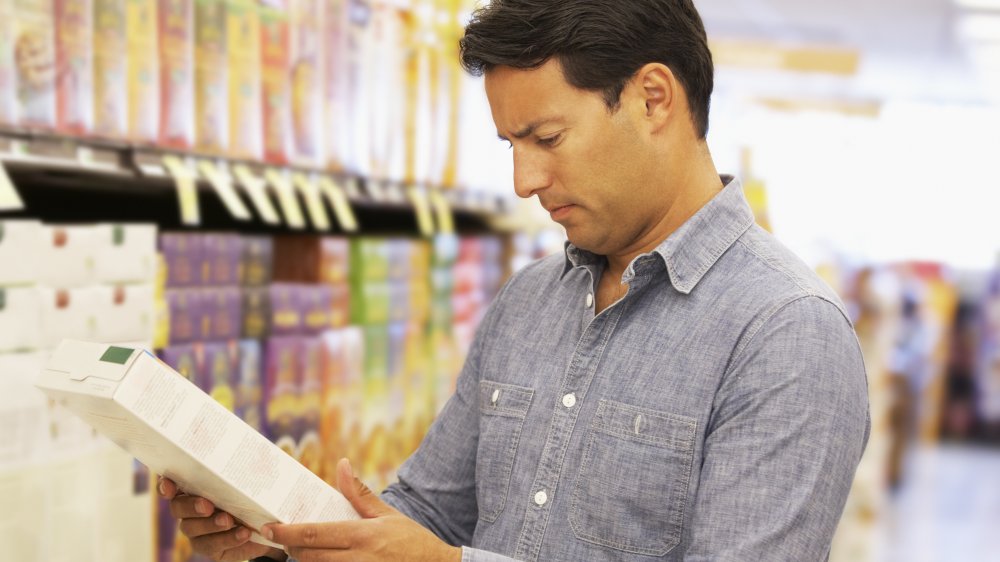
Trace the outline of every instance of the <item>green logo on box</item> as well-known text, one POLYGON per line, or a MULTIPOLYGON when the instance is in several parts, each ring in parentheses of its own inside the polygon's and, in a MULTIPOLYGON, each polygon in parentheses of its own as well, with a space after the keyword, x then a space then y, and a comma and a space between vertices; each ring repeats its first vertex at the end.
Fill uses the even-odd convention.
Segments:
POLYGON ((134 351, 134 349, 110 346, 101 357, 99 361, 124 365, 128 360, 134 351))

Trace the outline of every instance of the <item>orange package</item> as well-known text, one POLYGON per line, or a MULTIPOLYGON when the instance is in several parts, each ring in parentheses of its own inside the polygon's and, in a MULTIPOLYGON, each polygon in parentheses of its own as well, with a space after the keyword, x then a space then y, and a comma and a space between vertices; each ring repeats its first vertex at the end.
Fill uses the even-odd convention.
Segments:
POLYGON ((94 0, 94 126, 93 131, 99 136, 113 138, 122 138, 126 136, 128 111, 126 78, 127 68, 125 0, 94 0))
POLYGON ((55 26, 53 4, 52 0, 20 0, 11 6, 13 19, 6 24, 10 26, 10 42, 7 46, 13 50, 12 56, 13 64, 12 82, 14 95, 12 119, 16 124, 29 128, 51 129, 55 127, 56 121, 55 87, 56 63, 54 30, 55 26))
POLYGON ((126 31, 128 51, 127 60, 127 134, 130 139, 140 142, 154 142, 158 136, 160 107, 158 29, 158 13, 156 0, 126 0, 126 31))
POLYGON ((195 86, 195 145, 198 150, 218 154, 226 150, 228 146, 229 131, 227 102, 228 72, 226 26, 226 0, 195 0, 195 86))
POLYGON ((57 63, 56 67, 57 107, 57 129, 63 132, 79 135, 89 134, 93 125, 93 6, 91 0, 56 0, 57 34, 57 63))
POLYGON ((194 110, 193 49, 194 41, 192 0, 159 0, 160 105, 159 142, 165 146, 185 149, 192 147, 194 132, 194 110))
POLYGON ((265 160, 277 164, 284 164, 288 162, 290 138, 289 38, 287 13, 282 9, 262 6, 260 19, 261 31, 262 83, 263 152, 265 160))
POLYGON ((229 75, 228 87, 230 142, 230 153, 235 157, 258 160, 262 157, 261 98, 261 45, 259 11, 255 0, 228 0, 226 30, 227 34, 229 75))
POLYGON ((317 164, 321 160, 322 150, 323 103, 321 74, 322 70, 321 44, 322 32, 322 3, 318 0, 290 0, 290 66, 292 123, 294 160, 308 164, 317 164))

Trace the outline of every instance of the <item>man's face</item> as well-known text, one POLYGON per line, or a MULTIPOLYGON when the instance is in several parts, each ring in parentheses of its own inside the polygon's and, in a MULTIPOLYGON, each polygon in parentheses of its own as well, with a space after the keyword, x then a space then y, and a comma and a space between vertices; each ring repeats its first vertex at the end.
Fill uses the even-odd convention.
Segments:
POLYGON ((575 246, 603 255, 615 254, 629 248, 664 212, 664 195, 656 192, 657 178, 651 178, 653 151, 642 131, 641 113, 634 104, 623 106, 611 114, 599 93, 580 90, 567 83, 558 62, 552 60, 531 71, 498 66, 487 73, 485 85, 498 135, 512 144, 515 192, 521 197, 536 195, 553 220, 565 228, 569 239, 575 246))

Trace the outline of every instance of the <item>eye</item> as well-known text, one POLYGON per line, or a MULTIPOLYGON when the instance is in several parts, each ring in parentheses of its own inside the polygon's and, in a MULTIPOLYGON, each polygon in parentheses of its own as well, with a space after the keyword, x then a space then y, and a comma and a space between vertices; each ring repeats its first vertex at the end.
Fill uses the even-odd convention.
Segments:
POLYGON ((561 133, 550 136, 551 137, 539 138, 537 142, 540 145, 547 147, 552 147, 556 145, 562 137, 561 133))

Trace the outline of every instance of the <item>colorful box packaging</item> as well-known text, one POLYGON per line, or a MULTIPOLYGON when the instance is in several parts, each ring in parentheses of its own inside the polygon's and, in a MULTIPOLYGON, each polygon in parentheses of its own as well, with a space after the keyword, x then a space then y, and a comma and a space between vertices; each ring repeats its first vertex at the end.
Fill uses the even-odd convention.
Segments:
POLYGON ((94 287, 97 307, 95 316, 94 341, 109 343, 118 343, 142 341, 149 342, 154 338, 154 288, 152 284, 138 284, 136 285, 119 285, 111 286, 105 285, 94 287))
POLYGON ((0 286, 31 284, 36 283, 38 276, 38 262, 45 238, 41 222, 29 220, 5 220, 0 222, 0 262, 5 265, 0 269, 0 286))
POLYGON ((279 335, 290 335, 302 333, 305 319, 301 300, 301 296, 304 286, 300 284, 284 283, 275 283, 270 286, 269 292, 271 311, 270 329, 272 334, 279 335))
POLYGON ((174 345, 207 339, 210 333, 211 318, 207 313, 207 308, 202 289, 167 289, 166 294, 166 300, 168 305, 170 322, 170 345, 174 345))
POLYGON ((0 124, 12 126, 15 122, 15 110, 16 88, 14 80, 15 73, 14 58, 13 34, 14 12, 11 0, 0 0, 0 124))
POLYGON ((203 257, 202 284, 213 286, 225 286, 238 285, 240 281, 240 270, 243 257, 243 242, 240 236, 235 234, 207 234, 202 237, 203 257))
POLYGON ((127 59, 127 125, 129 138, 138 142, 153 142, 158 138, 160 114, 160 71, 158 9, 157 0, 125 0, 128 54, 127 59))
POLYGON ((411 305, 410 298, 411 294, 410 283, 403 281, 396 280, 389 283, 389 301, 388 318, 389 322, 402 322, 411 318, 411 305))
POLYGON ((90 134, 93 124, 93 8, 91 0, 55 0, 57 23, 57 128, 62 132, 78 135, 90 134))
POLYGON ((95 257, 98 245, 96 228, 92 226, 55 226, 43 225, 41 229, 42 245, 37 258, 37 278, 39 283, 55 287, 81 287, 91 284, 94 280, 95 257))
POLYGON ((191 148, 194 141, 194 17, 193 0, 159 0, 160 110, 159 143, 165 146, 183 149, 191 148))
POLYGON ((94 227, 94 233, 96 249, 94 279, 99 283, 155 283, 157 270, 157 227, 151 224, 145 225, 102 224, 94 227))
POLYGON ((303 313, 302 320, 302 332, 309 334, 317 334, 331 327, 330 315, 333 309, 332 288, 326 285, 303 285, 299 296, 301 309, 303 313))
POLYGON ((350 286, 346 283, 339 283, 334 285, 330 285, 331 298, 330 325, 331 328, 344 328, 349 324, 351 317, 351 293, 350 286))
POLYGON ((264 395, 265 413, 265 433, 271 441, 293 458, 297 458, 297 447, 296 426, 299 410, 299 396, 301 381, 302 339, 298 336, 272 336, 266 341, 265 356, 264 395))
POLYGON ((350 243, 348 239, 343 237, 324 237, 319 239, 320 249, 321 273, 319 282, 329 284, 337 284, 349 281, 350 263, 350 243))
POLYGON ((0 353, 6 353, 39 349, 42 343, 42 337, 40 320, 42 308, 41 294, 35 287, 0 287, 0 353))
POLYGON ((323 454, 323 445, 320 435, 320 422, 322 403, 322 389, 324 370, 324 343, 320 336, 302 338, 302 374, 300 391, 297 453, 299 461, 316 475, 322 474, 323 454))
POLYGON ((289 0, 290 55, 291 109, 293 160, 303 163, 319 164, 323 157, 322 141, 323 137, 322 48, 322 0, 289 0))
POLYGON ((167 287, 181 288, 200 285, 202 281, 203 257, 204 251, 203 238, 201 234, 179 233, 162 233, 159 238, 160 250, 164 256, 167 272, 167 287))
POLYGON ((266 236, 244 236, 243 241, 243 251, 240 269, 240 281, 242 285, 249 287, 258 287, 266 285, 271 282, 271 273, 274 257, 273 238, 266 236))
POLYGON ((261 45, 259 11, 256 0, 226 0, 226 25, 229 71, 228 94, 230 154, 235 157, 258 160, 262 157, 262 130, 261 45))
POLYGON ((102 137, 119 139, 127 137, 128 117, 129 113, 127 87, 128 55, 126 25, 126 0, 94 0, 94 70, 93 74, 94 88, 94 103, 93 108, 94 120, 93 133, 102 137))
POLYGON ((386 324, 390 318, 390 283, 384 282, 369 282, 351 286, 351 323, 361 325, 366 325, 386 324))
POLYGON ((204 356, 202 347, 197 347, 193 344, 176 344, 163 349, 159 354, 161 360, 185 378, 190 381, 197 384, 199 378, 199 374, 203 369, 204 356))
POLYGON ((433 237, 432 260, 432 265, 437 266, 448 266, 453 264, 457 260, 459 249, 459 238, 453 234, 438 234, 433 237))
POLYGON ((406 281, 412 277, 412 272, 411 268, 413 247, 409 239, 401 238, 394 238, 386 241, 388 248, 388 279, 395 281, 406 281))
POLYGON ((263 390, 262 385, 262 357, 260 341, 255 339, 246 339, 239 342, 239 366, 236 395, 236 414, 255 430, 262 431, 264 416, 262 410, 263 406, 262 401, 263 390))
POLYGON ((242 335, 244 338, 263 339, 270 334, 271 311, 270 306, 270 287, 248 287, 242 289, 242 305, 243 327, 242 335))
POLYGON ((228 410, 235 413, 236 408, 238 377, 240 368, 239 343, 234 340, 226 342, 211 342, 203 344, 204 359, 196 383, 200 388, 228 410))
POLYGON ((384 281, 388 278, 389 266, 389 250, 385 240, 380 238, 366 237, 359 237, 350 239, 350 262, 349 269, 352 285, 369 281, 384 281))
POLYGON ((243 332, 241 292, 240 287, 220 287, 204 289, 202 298, 206 301, 206 306, 210 311, 211 316, 209 338, 213 340, 227 340, 240 338, 243 332))
POLYGON ((265 160, 277 164, 284 164, 288 162, 291 140, 291 87, 289 71, 289 36, 287 12, 283 9, 265 5, 261 7, 260 17, 261 33, 262 111, 263 148, 265 160))
POLYGON ((213 154, 222 154, 228 149, 230 142, 229 111, 228 104, 229 60, 227 54, 227 0, 194 0, 194 50, 195 54, 194 101, 195 146, 198 150, 213 154))
POLYGON ((351 122, 347 107, 351 84, 348 75, 347 57, 348 51, 348 0, 326 0, 323 5, 325 11, 323 15, 325 28, 324 37, 324 70, 323 74, 325 103, 325 135, 326 163, 328 168, 339 171, 345 170, 347 166, 345 146, 351 142, 350 127, 351 122))
POLYGON ((12 41, 7 45, 14 50, 9 55, 14 61, 13 83, 15 95, 13 117, 17 124, 29 128, 52 129, 56 126, 56 82, 57 68, 55 30, 55 5, 53 0, 12 0, 12 21, 8 23, 12 41))

